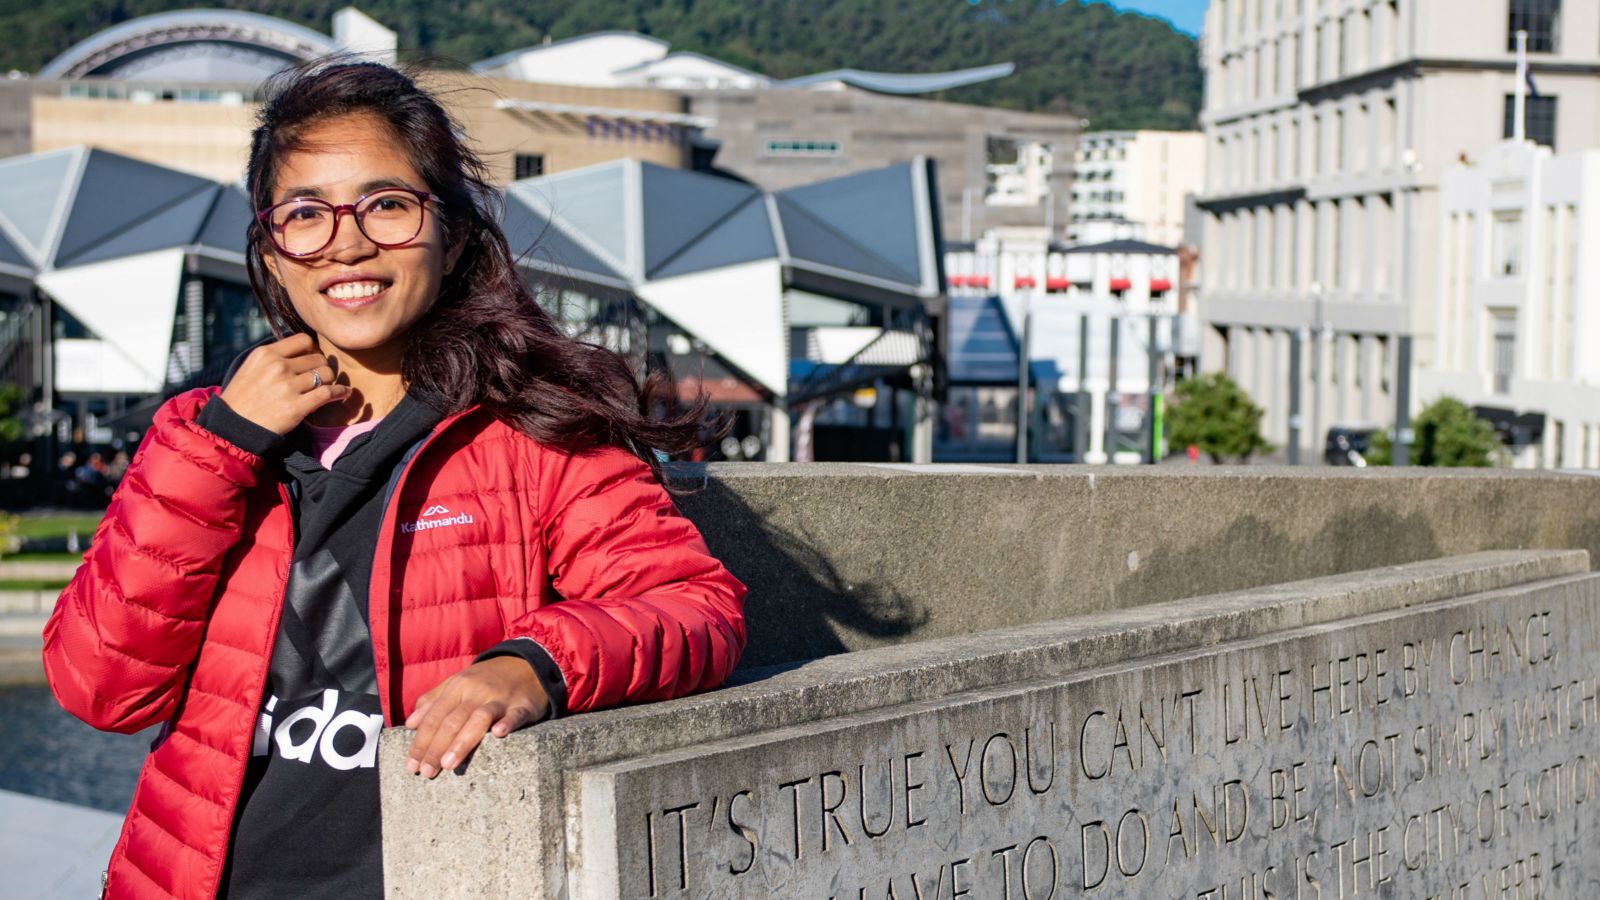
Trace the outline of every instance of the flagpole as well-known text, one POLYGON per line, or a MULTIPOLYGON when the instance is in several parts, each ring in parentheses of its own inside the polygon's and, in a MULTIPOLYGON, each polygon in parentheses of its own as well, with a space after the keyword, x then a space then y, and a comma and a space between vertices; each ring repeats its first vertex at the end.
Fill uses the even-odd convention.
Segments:
POLYGON ((1527 50, 1528 34, 1527 30, 1519 30, 1516 35, 1517 43, 1516 81, 1514 99, 1513 122, 1513 140, 1519 144, 1525 141, 1526 135, 1525 120, 1528 71, 1527 50))

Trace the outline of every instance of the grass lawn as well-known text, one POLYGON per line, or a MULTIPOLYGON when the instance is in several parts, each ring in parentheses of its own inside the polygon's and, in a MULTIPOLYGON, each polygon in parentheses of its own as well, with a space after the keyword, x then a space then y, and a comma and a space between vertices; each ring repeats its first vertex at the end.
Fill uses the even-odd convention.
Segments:
POLYGON ((0 591, 26 591, 49 590, 58 592, 66 586, 64 582, 49 580, 0 580, 0 591))
POLYGON ((65 552, 58 553, 36 552, 24 552, 22 553, 10 554, 0 557, 0 561, 11 562, 33 562, 70 563, 76 566, 82 562, 82 554, 65 552))
POLYGON ((92 512, 55 513, 35 515, 21 515, 17 533, 19 537, 31 539, 65 537, 75 530, 86 545, 104 513, 96 511, 92 512))

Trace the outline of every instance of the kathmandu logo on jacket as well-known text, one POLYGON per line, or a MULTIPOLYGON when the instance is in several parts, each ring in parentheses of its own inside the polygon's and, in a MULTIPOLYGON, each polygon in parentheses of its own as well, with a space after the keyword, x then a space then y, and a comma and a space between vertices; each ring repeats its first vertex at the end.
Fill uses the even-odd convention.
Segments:
POLYGON ((414 522, 400 523, 401 530, 405 533, 413 533, 421 530, 465 524, 471 524, 475 521, 469 513, 450 515, 450 510, 441 504, 433 504, 423 511, 422 516, 414 522))

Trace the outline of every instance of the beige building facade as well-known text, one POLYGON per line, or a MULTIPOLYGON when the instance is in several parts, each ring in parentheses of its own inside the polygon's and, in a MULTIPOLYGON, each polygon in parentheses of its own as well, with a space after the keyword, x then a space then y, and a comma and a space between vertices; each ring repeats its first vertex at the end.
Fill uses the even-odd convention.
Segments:
POLYGON ((1069 239, 1080 243, 1120 237, 1116 230, 1123 222, 1133 224, 1135 237, 1172 248, 1182 243, 1186 197, 1200 192, 1205 180, 1205 147, 1202 133, 1143 130, 1094 132, 1083 134, 1075 158, 1069 239))
MULTIPOLYGON (((1296 423, 1308 458, 1316 458, 1328 427, 1385 426, 1394 421, 1397 338, 1412 336, 1417 370, 1437 363, 1439 179, 1446 167, 1478 157, 1509 134, 1516 78, 1515 31, 1530 29, 1530 66, 1540 97, 1529 102, 1528 134, 1565 154, 1600 144, 1600 4, 1587 0, 1213 0, 1208 9, 1203 44, 1208 92, 1202 122, 1207 145, 1202 254, 1205 260, 1203 318, 1209 324, 1203 366, 1228 370, 1265 409, 1268 439, 1283 445, 1296 423), (1290 384, 1291 345, 1298 341, 1304 353, 1300 384, 1290 384), (1293 424, 1288 411, 1297 392, 1303 417, 1293 424)), ((1414 393, 1413 406, 1433 399, 1414 393)))
POLYGON ((1504 142, 1484 152, 1473 164, 1450 167, 1441 179, 1438 266, 1437 357, 1433 366, 1416 374, 1423 397, 1448 394, 1476 406, 1505 411, 1503 416, 1543 422, 1539 438, 1513 450, 1518 466, 1600 468, 1600 148, 1560 155, 1529 142, 1504 142))
POLYGON ((715 122, 706 129, 707 140, 718 142, 714 164, 767 188, 782 189, 926 156, 937 163, 943 238, 967 242, 994 228, 1028 226, 1064 232, 1068 222, 1074 154, 1081 131, 1080 120, 1072 116, 1022 112, 885 94, 845 87, 831 90, 732 90, 690 92, 692 112, 715 122))
MULTIPOLYGON (((496 184, 628 157, 675 168, 687 166, 692 138, 702 121, 686 114, 686 101, 679 93, 650 89, 621 89, 531 84, 442 71, 427 79, 483 157, 496 184)), ((54 91, 41 88, 49 82, 34 82, 28 94, 32 153, 80 145, 96 147, 222 181, 235 181, 243 177, 251 130, 258 108, 254 85, 178 85, 93 79, 56 82, 54 91)))

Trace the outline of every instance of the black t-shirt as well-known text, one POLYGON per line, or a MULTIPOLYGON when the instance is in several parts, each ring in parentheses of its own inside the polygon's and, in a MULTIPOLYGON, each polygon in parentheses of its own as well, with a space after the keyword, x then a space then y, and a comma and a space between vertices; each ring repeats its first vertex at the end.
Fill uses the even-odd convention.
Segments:
MULTIPOLYGON (((379 800, 376 754, 383 718, 378 699, 367 603, 374 552, 387 496, 405 455, 442 418, 438 412, 408 396, 371 431, 355 438, 328 470, 302 448, 290 447, 283 460, 294 501, 296 538, 280 621, 219 895, 238 900, 327 897, 345 900, 383 897, 379 800)), ((201 421, 216 432, 220 423, 201 421)))
MULTIPOLYGON (((409 394, 371 431, 354 439, 328 470, 307 453, 303 436, 287 441, 234 413, 217 397, 205 406, 197 424, 257 456, 280 460, 294 499, 296 537, 279 626, 218 895, 233 900, 286 897, 349 900, 383 897, 380 814, 375 750, 382 725, 368 615, 371 571, 384 509, 406 460, 443 416, 409 394)), ((506 640, 482 652, 478 660, 512 654, 527 661, 550 699, 552 716, 565 713, 566 690, 562 674, 546 650, 529 640, 506 640)))

